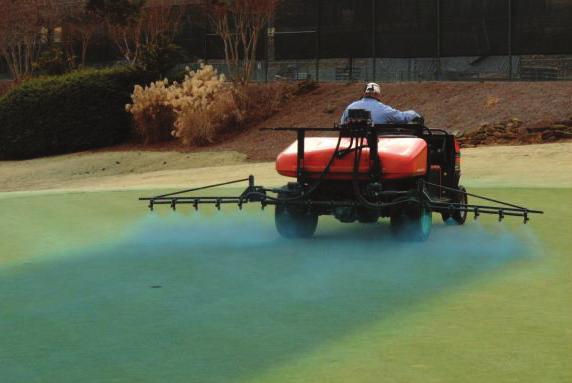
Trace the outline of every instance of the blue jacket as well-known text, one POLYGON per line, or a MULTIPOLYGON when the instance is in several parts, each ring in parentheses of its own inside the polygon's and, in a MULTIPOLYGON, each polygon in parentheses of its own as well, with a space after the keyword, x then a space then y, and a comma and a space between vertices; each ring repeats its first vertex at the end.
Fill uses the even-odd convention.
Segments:
POLYGON ((397 124, 410 122, 421 115, 413 111, 408 111, 402 112, 380 102, 373 98, 365 97, 360 100, 354 102, 347 107, 342 116, 341 123, 344 124, 348 116, 348 110, 355 109, 364 109, 371 112, 372 118, 374 124, 397 124))

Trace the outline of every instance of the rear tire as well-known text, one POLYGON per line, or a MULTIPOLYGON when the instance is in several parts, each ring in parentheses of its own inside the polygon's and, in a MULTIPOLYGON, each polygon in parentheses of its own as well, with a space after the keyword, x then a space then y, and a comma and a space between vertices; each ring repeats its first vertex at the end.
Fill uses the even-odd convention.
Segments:
MULTIPOLYGON (((304 208, 288 207, 284 205, 276 205, 275 212, 275 223, 277 231, 282 237, 290 239, 307 238, 311 238, 314 234, 316 230, 318 222, 318 215, 308 211, 304 208)), ((291 198, 291 195, 278 193, 278 198, 291 198)))
POLYGON ((423 242, 427 240, 430 234, 432 225, 432 214, 430 210, 422 207, 406 211, 400 214, 391 215, 390 221, 391 229, 393 234, 397 239, 405 241, 412 241, 423 242))
MULTIPOLYGON (((452 214, 447 212, 442 213, 442 218, 445 224, 450 225, 463 225, 466 221, 467 215, 467 211, 454 211, 452 214)), ((455 193, 455 197, 454 201, 457 203, 468 204, 468 196, 465 194, 455 193)), ((458 189, 466 194, 466 188, 463 186, 459 186, 458 189)))

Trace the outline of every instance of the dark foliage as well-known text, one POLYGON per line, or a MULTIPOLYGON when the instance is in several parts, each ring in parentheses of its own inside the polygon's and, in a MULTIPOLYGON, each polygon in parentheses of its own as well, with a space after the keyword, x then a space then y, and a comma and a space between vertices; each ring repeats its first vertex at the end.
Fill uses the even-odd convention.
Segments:
POLYGON ((125 105, 130 102, 130 95, 135 84, 147 83, 154 78, 144 72, 126 67, 117 67, 101 70, 85 70, 55 77, 43 77, 27 81, 0 98, 0 160, 15 159, 24 159, 47 155, 66 153, 117 144, 126 139, 130 132, 129 114, 125 110, 125 105))
POLYGON ((58 47, 51 47, 44 51, 39 57, 37 62, 33 64, 35 74, 40 75, 61 75, 75 69, 75 57, 66 55, 62 49, 58 47))
POLYGON ((157 42, 148 44, 143 47, 140 55, 139 64, 144 70, 149 72, 158 73, 161 77, 165 77, 168 72, 180 63, 184 62, 186 57, 184 52, 181 47, 176 44, 164 39, 159 39, 157 42))
POLYGON ((113 24, 120 25, 126 25, 130 19, 138 16, 147 0, 88 0, 86 4, 86 11, 95 13, 109 21, 113 24))

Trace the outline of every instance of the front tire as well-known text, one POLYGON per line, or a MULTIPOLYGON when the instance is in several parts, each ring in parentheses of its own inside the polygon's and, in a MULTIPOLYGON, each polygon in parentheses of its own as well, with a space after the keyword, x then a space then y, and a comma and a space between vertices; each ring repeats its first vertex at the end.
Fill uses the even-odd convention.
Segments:
MULTIPOLYGON (((295 207, 283 205, 276 205, 275 210, 275 223, 277 231, 282 237, 290 239, 311 238, 314 234, 316 230, 318 222, 318 215, 303 208, 298 209, 295 207)), ((292 198, 287 194, 283 194, 279 193, 277 198, 292 198)))

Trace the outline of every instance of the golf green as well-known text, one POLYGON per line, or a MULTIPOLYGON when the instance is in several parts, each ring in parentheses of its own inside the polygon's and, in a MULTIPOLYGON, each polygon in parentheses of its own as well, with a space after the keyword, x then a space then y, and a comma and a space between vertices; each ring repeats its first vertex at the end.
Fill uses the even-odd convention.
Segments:
POLYGON ((463 227, 443 225, 435 214, 433 233, 426 244, 393 242, 386 223, 374 225, 346 225, 322 218, 316 239, 290 242, 279 238, 274 230, 272 211, 250 208, 240 213, 234 209, 172 212, 167 208, 152 214, 136 201, 137 192, 0 195, 0 383, 60 382, 535 382, 572 382, 572 298, 572 237, 572 189, 472 189, 479 192, 547 211, 525 226, 517 218, 498 223, 494 217, 484 217, 463 227))

